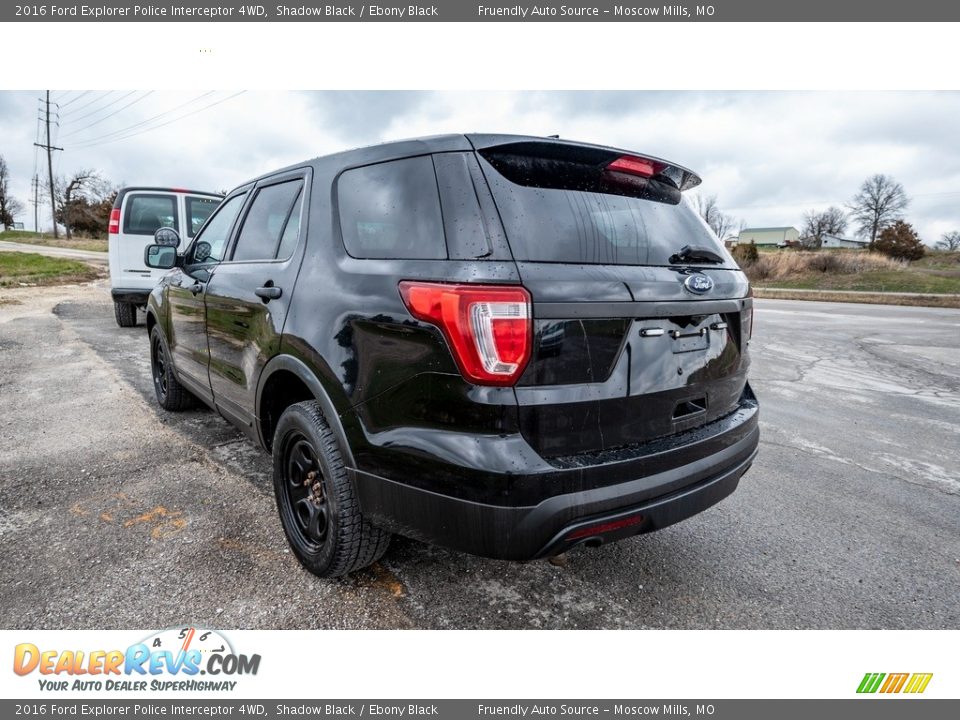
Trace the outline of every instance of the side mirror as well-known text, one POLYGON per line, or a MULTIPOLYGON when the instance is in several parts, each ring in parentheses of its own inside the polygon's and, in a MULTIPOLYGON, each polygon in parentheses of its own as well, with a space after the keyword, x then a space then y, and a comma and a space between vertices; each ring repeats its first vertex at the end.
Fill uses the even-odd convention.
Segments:
POLYGON ((210 256, 212 251, 212 247, 210 243, 200 240, 195 246, 193 254, 194 261, 204 263, 210 256))
POLYGON ((144 253, 144 264, 149 268, 167 270, 176 266, 177 262, 177 255, 176 246, 152 244, 146 247, 144 253))
POLYGON ((156 230, 154 237, 155 244, 162 246, 171 246, 175 248, 179 246, 181 240, 179 234, 175 229, 167 227, 161 227, 156 230))

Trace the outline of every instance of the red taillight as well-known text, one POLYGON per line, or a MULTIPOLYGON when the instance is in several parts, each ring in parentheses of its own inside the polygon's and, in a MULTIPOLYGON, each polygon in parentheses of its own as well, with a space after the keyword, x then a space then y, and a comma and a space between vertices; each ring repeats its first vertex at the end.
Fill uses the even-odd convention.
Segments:
POLYGON ((120 225, 120 208, 113 208, 111 212, 109 220, 108 233, 111 234, 118 234, 120 225))
POLYGON ((573 540, 600 535, 629 527, 635 526, 644 523, 644 515, 635 515, 595 525, 584 527, 573 531, 567 535, 567 540, 573 540))
POLYGON ((462 374, 469 380, 478 384, 506 386, 514 384, 525 368, 531 353, 531 297, 523 287, 470 284, 453 284, 404 281, 398 286, 404 302, 414 317, 439 327, 449 343, 462 374))
POLYGON ((667 166, 649 159, 627 155, 618 158, 606 166, 606 170, 614 172, 619 172, 648 178, 652 177, 663 170, 667 166))

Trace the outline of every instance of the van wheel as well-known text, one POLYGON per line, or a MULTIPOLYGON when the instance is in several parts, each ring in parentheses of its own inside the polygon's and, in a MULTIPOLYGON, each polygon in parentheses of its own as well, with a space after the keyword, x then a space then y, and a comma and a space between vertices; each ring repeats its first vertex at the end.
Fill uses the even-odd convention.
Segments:
POLYGON ((389 545, 390 534, 373 525, 363 517, 353 485, 348 476, 334 435, 316 402, 308 401, 292 405, 280 416, 273 441, 274 487, 281 521, 290 546, 301 563, 312 573, 321 577, 338 577, 372 564, 382 557, 389 545))
POLYGON ((137 323, 137 312, 136 305, 132 303, 118 302, 114 301, 115 311, 115 317, 117 324, 121 327, 134 327, 137 323))
POLYGON ((194 403, 194 398, 179 382, 175 376, 161 334, 160 328, 156 325, 151 332, 151 371, 157 400, 161 407, 170 411, 179 411, 192 407, 194 403))

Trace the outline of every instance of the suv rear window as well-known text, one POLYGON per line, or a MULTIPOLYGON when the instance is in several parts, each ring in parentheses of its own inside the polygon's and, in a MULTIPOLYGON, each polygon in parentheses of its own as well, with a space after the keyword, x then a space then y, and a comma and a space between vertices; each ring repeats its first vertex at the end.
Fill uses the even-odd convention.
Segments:
POLYGON ((340 177, 337 184, 337 194, 342 235, 347 252, 355 258, 429 259, 447 259, 447 253, 436 177, 432 159, 428 156, 420 156, 347 170, 340 177))
POLYGON ((192 196, 185 196, 186 210, 186 220, 188 224, 187 231, 189 238, 193 238, 202 225, 219 205, 222 199, 217 198, 212 198, 192 196))
POLYGON ((683 202, 679 190, 667 182, 650 179, 606 188, 597 166, 525 156, 516 158, 499 156, 482 163, 514 256, 519 261, 550 262, 582 264, 671 265, 669 258, 686 245, 711 247, 724 258, 728 256, 722 245, 693 209, 683 202))
POLYGON ((172 195, 146 194, 132 194, 127 200, 122 232, 126 234, 147 235, 151 236, 161 227, 169 227, 179 231, 177 219, 176 197, 172 195))

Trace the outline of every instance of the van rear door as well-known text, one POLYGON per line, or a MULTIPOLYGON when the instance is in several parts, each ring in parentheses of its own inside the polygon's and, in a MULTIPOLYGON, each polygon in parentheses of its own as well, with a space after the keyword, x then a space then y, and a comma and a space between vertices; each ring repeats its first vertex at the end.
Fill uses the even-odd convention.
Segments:
POLYGON ((148 191, 130 191, 125 194, 122 201, 118 235, 115 239, 115 251, 111 253, 111 280, 113 287, 134 288, 151 288, 165 271, 148 269, 144 264, 144 248, 152 243, 156 230, 161 227, 170 227, 182 234, 180 205, 177 193, 152 190, 148 191))
POLYGON ((663 161, 599 147, 552 141, 483 142, 474 139, 484 174, 496 204, 523 283, 533 298, 534 344, 532 357, 516 388, 521 429, 525 439, 545 457, 566 457, 614 450, 698 428, 736 410, 745 390, 752 302, 746 277, 718 240, 680 194, 700 181, 691 171, 663 161))

